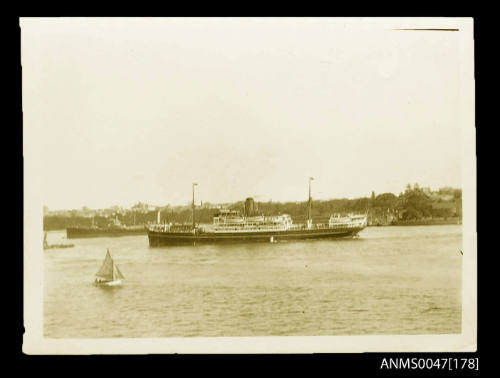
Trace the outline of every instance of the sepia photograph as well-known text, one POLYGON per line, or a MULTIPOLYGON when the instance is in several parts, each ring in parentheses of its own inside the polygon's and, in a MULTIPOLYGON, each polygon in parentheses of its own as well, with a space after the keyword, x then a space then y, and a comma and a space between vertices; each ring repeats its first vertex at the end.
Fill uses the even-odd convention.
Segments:
POLYGON ((20 18, 21 44, 24 178, 24 354, 262 353, 373 352, 475 352, 477 341, 476 159, 474 113, 474 42, 472 18, 109 18, 20 18))

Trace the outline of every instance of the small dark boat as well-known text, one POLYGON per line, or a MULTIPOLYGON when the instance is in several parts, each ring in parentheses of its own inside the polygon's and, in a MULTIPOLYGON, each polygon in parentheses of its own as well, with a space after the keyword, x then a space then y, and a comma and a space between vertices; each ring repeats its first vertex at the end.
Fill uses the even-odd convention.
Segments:
POLYGON ((74 247, 74 244, 53 244, 49 245, 47 241, 47 234, 45 231, 44 235, 43 246, 44 251, 46 249, 65 248, 70 248, 74 247))

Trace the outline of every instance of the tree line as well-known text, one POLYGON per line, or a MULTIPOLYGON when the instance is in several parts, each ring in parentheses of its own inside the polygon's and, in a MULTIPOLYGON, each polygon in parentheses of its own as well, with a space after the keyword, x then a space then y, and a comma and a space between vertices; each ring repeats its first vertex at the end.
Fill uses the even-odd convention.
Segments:
MULTIPOLYGON (((371 197, 362 197, 354 199, 348 199, 312 200, 312 212, 313 222, 318 223, 327 222, 331 214, 366 213, 373 219, 385 219, 389 216, 402 220, 416 220, 433 217, 461 216, 461 209, 462 193, 461 189, 445 188, 433 193, 438 197, 437 201, 416 184, 412 187, 409 183, 405 190, 397 196, 392 193, 384 193, 377 195, 372 191, 371 197), (445 202, 454 204, 456 209, 454 213, 450 208, 433 206, 436 202, 440 202, 439 196, 444 196, 451 199, 445 202)), ((97 216, 90 218, 73 214, 67 215, 50 215, 44 216, 44 230, 50 230, 63 229, 74 226, 91 226, 106 227, 117 221, 124 225, 143 225, 157 222, 158 211, 139 212, 134 210, 130 210, 123 213, 117 213, 112 216, 97 216)), ((255 202, 257 214, 268 216, 272 215, 289 214, 296 223, 304 222, 307 216, 308 202, 277 202, 270 201, 266 202, 255 202)), ((168 223, 192 223, 192 210, 189 206, 177 207, 167 207, 160 208, 160 221, 168 223)), ((195 218, 197 223, 210 223, 219 210, 216 208, 196 207, 195 218)), ((244 211, 244 202, 240 201, 229 205, 228 209, 244 211)))

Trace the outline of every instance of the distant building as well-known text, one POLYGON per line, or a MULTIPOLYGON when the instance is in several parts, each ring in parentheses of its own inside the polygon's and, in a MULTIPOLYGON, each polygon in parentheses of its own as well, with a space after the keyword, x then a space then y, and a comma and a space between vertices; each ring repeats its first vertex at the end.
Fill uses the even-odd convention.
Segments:
POLYGON ((141 213, 147 213, 153 211, 155 211, 157 207, 149 204, 138 202, 138 203, 132 206, 131 210, 134 211, 141 213))

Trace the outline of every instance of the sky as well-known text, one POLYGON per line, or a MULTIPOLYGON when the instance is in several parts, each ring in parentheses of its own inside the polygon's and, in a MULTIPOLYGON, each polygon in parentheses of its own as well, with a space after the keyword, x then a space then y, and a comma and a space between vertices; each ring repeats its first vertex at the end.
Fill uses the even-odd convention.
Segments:
POLYGON ((460 70, 459 32, 401 31, 376 21, 331 19, 162 19, 21 19, 23 87, 24 155, 33 157, 40 175, 39 194, 49 210, 86 207, 130 206, 139 201, 160 205, 183 205, 191 201, 191 183, 197 182, 197 201, 220 203, 242 200, 251 195, 258 201, 306 201, 309 177, 313 177, 312 198, 352 198, 387 192, 401 193, 409 182, 434 189, 445 186, 461 187, 460 70))

